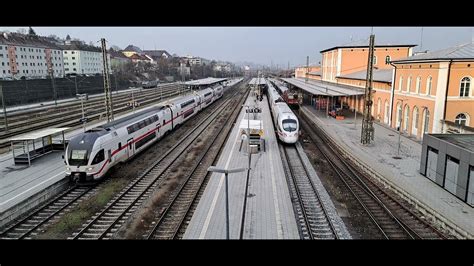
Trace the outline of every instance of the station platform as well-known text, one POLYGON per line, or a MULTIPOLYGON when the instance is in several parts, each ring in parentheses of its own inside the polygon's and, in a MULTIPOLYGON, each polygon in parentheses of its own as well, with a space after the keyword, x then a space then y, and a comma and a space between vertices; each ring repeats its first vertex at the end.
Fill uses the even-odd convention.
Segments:
POLYGON ((360 143, 361 127, 361 117, 356 122, 356 128, 354 124, 354 117, 347 117, 343 120, 337 120, 331 117, 327 117, 325 111, 319 111, 310 105, 301 106, 301 112, 308 116, 316 124, 322 127, 340 147, 363 165, 368 167, 387 183, 413 202, 428 216, 434 216, 438 222, 442 222, 449 227, 455 229, 459 237, 474 238, 474 209, 419 173, 422 146, 419 141, 413 140, 402 135, 401 140, 400 159, 393 159, 397 156, 398 144, 398 132, 393 129, 374 123, 375 131, 375 139, 373 144, 365 146, 360 143))
MULTIPOLYGON (((286 179, 280 156, 278 144, 273 127, 270 110, 265 96, 261 102, 257 102, 262 111, 261 116, 263 123, 265 150, 251 155, 251 168, 248 183, 247 201, 244 209, 245 191, 247 180, 247 171, 229 174, 229 217, 230 239, 296 239, 300 238, 286 179)), ((213 173, 198 204, 184 235, 183 239, 226 239, 225 186, 225 174, 213 173)), ((245 140, 241 146, 241 131, 239 127, 241 119, 247 119, 246 108, 243 108, 221 154, 216 166, 220 168, 230 169, 239 168, 248 168, 249 161, 245 140)), ((254 98, 249 96, 245 104, 253 106, 254 98)))
MULTIPOLYGON (((55 151, 35 160, 30 166, 26 165, 15 165, 13 159, 13 155, 11 151, 3 154, 0 158, 0 226, 3 224, 4 212, 9 211, 14 207, 46 189, 56 183, 63 181, 65 177, 65 165, 62 158, 64 151, 55 151)), ((82 127, 65 133, 64 135, 66 140, 69 140, 76 135, 83 132, 82 127)), ((106 123, 106 119, 101 121, 87 124, 86 130, 93 128, 106 123)), ((115 116, 115 120, 135 113, 134 111, 115 116)), ((134 110, 135 112, 149 109, 161 103, 134 110)), ((161 102, 166 102, 182 96, 178 96, 161 102)))

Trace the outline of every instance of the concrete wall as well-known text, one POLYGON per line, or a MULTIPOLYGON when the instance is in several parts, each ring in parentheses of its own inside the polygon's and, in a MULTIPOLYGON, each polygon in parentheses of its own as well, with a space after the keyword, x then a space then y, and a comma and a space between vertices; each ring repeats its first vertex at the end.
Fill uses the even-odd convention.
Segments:
MULTIPOLYGON (((458 174, 456 178, 456 183, 455 196, 466 202, 467 200, 466 196, 468 188, 468 180, 470 178, 469 183, 474 182, 474 177, 469 177, 470 166, 474 166, 474 152, 467 150, 441 139, 437 138, 436 135, 426 134, 423 139, 422 154, 420 162, 420 173, 425 176, 427 175, 427 171, 426 167, 428 152, 428 147, 438 150, 438 154, 435 183, 442 187, 445 187, 445 180, 447 160, 448 156, 459 160, 458 174)), ((469 204, 474 207, 474 204, 469 204)))
POLYGON ((17 220, 21 217, 26 216, 43 203, 53 198, 58 195, 66 189, 69 185, 69 179, 65 178, 32 196, 20 203, 0 214, 0 231, 7 227, 11 224, 13 220, 17 220))

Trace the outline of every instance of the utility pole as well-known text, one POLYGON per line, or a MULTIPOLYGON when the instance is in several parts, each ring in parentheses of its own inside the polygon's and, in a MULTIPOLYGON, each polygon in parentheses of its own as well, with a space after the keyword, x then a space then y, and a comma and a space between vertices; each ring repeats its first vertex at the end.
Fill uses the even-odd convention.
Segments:
POLYGON ((309 56, 307 56, 307 63, 306 70, 305 81, 307 84, 308 80, 309 66, 309 56))
POLYGON ((101 41, 102 46, 103 68, 104 89, 105 95, 105 102, 107 121, 109 122, 114 120, 113 111, 112 97, 110 87, 109 70, 108 66, 107 53, 106 42, 105 38, 102 38, 101 41))
POLYGON ((374 132, 373 121, 371 113, 371 108, 373 103, 372 100, 372 87, 373 71, 374 49, 374 43, 375 35, 371 34, 370 37, 369 45, 368 66, 367 71, 366 84, 364 96, 364 106, 362 127, 361 136, 361 144, 370 144, 374 139, 374 132))
POLYGON ((1 83, 0 84, 0 95, 2 99, 3 114, 4 118, 5 126, 5 131, 8 131, 8 126, 7 115, 5 103, 3 91, 3 87, 1 83))

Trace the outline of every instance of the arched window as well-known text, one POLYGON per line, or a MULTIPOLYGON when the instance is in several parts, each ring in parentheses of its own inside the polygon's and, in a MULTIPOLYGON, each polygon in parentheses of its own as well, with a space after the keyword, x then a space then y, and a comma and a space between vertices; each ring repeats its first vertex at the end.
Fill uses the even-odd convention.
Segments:
POLYGON ((428 109, 424 109, 423 114, 423 128, 422 130, 423 134, 428 133, 429 133, 429 125, 430 113, 428 109))
POLYGON ((410 110, 408 105, 405 105, 404 119, 404 123, 403 127, 404 131, 408 131, 410 115, 410 110))
POLYGON ((378 64, 377 63, 377 56, 374 55, 373 62, 374 65, 378 64))
POLYGON ((462 113, 461 113, 457 115, 455 121, 456 124, 464 126, 468 126, 469 124, 469 118, 466 114, 462 113))
POLYGON ((401 126, 402 114, 402 108, 401 103, 398 103, 397 106, 397 113, 396 126, 397 130, 401 130, 401 126))
POLYGON ((401 76, 399 80, 399 86, 398 90, 401 91, 402 91, 403 83, 403 76, 401 76))
POLYGON ((470 96, 470 78, 466 77, 465 77, 461 80, 460 89, 460 97, 466 97, 470 96))
POLYGON ((381 110, 381 99, 379 96, 377 104, 377 114, 380 118, 381 110))
POLYGON ((412 135, 417 136, 418 130, 418 125, 419 119, 418 112, 418 108, 416 106, 413 108, 412 123, 412 135))
POLYGON ((388 64, 386 65, 390 64, 391 58, 388 54, 385 59, 385 64, 388 64))
POLYGON ((407 82, 406 92, 410 92, 411 86, 412 77, 410 77, 412 76, 408 77, 407 82))
POLYGON ((420 90, 421 84, 421 78, 419 75, 416 80, 416 84, 415 93, 416 93, 418 94, 420 90))
POLYGON ((387 100, 385 100, 385 102, 384 107, 385 105, 384 112, 384 121, 387 125, 389 121, 389 104, 387 100))
POLYGON ((432 82, 432 78, 431 76, 427 78, 426 91, 426 95, 431 95, 432 82))

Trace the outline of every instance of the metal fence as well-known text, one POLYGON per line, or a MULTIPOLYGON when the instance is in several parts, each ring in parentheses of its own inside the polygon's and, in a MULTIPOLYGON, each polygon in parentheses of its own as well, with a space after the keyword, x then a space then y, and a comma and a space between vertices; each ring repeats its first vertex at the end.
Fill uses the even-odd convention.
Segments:
MULTIPOLYGON (((96 94, 104 92, 103 81, 103 76, 92 76, 88 77, 80 76, 70 77, 49 79, 20 80, 10 81, 0 81, 2 85, 3 89, 4 104, 8 107, 47 101, 51 101, 74 97, 78 94, 96 94)), ((128 88, 128 87, 133 85, 131 82, 117 78, 113 75, 110 76, 111 84, 111 90, 114 91, 128 88)))

